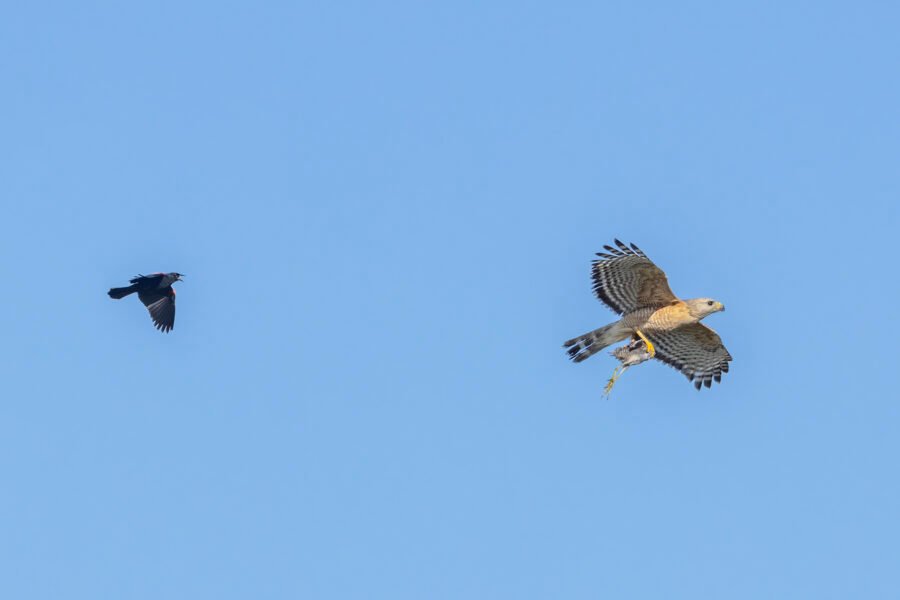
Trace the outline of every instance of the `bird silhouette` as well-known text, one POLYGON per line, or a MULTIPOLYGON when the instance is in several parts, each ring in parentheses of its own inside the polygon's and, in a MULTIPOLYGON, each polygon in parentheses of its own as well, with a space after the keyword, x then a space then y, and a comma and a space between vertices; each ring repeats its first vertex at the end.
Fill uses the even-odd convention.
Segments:
POLYGON ((130 286, 110 289, 108 295, 114 299, 120 299, 133 293, 137 293, 140 300, 146 306, 157 329, 163 332, 167 333, 173 329, 175 316, 175 291, 171 284, 181 280, 184 275, 176 272, 170 273, 157 273, 150 275, 139 275, 129 281, 130 286))

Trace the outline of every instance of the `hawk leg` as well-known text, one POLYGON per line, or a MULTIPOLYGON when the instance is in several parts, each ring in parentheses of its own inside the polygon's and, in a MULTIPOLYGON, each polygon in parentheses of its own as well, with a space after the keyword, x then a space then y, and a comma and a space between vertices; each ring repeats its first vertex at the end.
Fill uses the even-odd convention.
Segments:
POLYGON ((646 335, 637 328, 634 333, 642 340, 643 340, 646 345, 646 350, 650 355, 650 359, 654 357, 656 352, 654 347, 650 340, 645 336, 646 335))

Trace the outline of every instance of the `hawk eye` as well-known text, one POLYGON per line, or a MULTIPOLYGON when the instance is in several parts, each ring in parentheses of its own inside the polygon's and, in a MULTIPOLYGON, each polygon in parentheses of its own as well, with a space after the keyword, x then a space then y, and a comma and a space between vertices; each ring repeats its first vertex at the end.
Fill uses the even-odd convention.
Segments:
POLYGON ((710 306, 714 305, 713 304, 713 300, 712 302, 711 300, 706 303, 710 306))

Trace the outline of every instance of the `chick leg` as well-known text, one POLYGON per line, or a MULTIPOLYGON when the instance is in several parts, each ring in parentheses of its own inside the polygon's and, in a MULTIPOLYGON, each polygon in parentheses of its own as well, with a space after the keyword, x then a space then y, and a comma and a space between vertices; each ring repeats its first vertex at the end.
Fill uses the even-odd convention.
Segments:
POLYGON ((615 369, 611 377, 608 381, 604 389, 603 394, 606 397, 608 397, 613 387, 620 376, 627 370, 628 366, 621 367, 621 366, 615 369))

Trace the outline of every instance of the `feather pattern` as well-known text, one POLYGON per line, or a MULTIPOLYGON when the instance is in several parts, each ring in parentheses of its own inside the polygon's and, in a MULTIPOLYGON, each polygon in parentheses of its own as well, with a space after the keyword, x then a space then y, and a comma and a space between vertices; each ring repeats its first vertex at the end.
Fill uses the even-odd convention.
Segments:
POLYGON ((599 259, 592 262, 593 291, 597 298, 618 314, 626 314, 639 308, 664 306, 678 299, 669 287, 665 273, 650 260, 635 244, 627 245, 616 239, 616 247, 604 245, 606 252, 596 253, 599 259))
POLYGON ((718 334, 710 328, 698 322, 669 330, 646 331, 646 334, 656 348, 655 358, 681 371, 695 386, 699 390, 703 386, 710 387, 713 381, 720 382, 722 374, 728 372, 732 357, 723 344, 718 334))
POLYGON ((143 292, 139 293, 139 297, 143 304, 147 307, 153 321, 157 329, 163 332, 167 333, 173 329, 175 317, 175 293, 172 287, 163 290, 150 292, 143 292))

